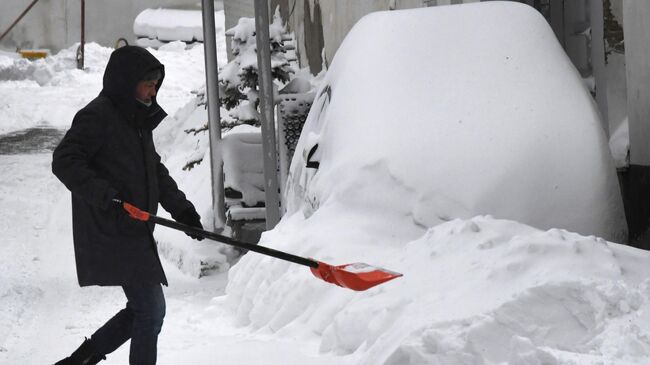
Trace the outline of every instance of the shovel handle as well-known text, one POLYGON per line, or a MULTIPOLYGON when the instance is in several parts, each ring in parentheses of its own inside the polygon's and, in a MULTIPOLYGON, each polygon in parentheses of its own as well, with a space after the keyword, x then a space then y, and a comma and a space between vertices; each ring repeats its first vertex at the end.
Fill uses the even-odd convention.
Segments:
POLYGON ((235 240, 229 237, 221 235, 171 220, 156 216, 140 209, 126 202, 121 202, 125 210, 131 218, 146 222, 150 222, 195 235, 217 241, 222 243, 252 251, 312 268, 319 268, 319 262, 262 246, 235 240))

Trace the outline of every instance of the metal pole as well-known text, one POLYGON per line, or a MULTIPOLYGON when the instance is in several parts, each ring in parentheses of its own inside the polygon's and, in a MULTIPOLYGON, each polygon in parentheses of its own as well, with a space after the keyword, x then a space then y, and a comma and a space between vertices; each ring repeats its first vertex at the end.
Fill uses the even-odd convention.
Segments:
POLYGON ((256 36, 260 98, 262 136, 264 160, 266 226, 267 230, 273 229, 280 219, 279 192, 277 169, 277 158, 275 134, 273 91, 273 81, 271 73, 271 53, 269 37, 269 9, 267 0, 255 0, 254 5, 256 32, 256 36))
POLYGON ((30 4, 19 16, 9 27, 7 30, 0 35, 0 42, 13 28, 29 11, 38 1, 39 0, 33 0, 30 4))
POLYGON ((77 63, 77 68, 82 70, 84 67, 84 56, 85 34, 85 0, 81 0, 81 37, 79 49, 79 53, 77 63))
POLYGON ((202 12, 204 43, 204 53, 206 76, 206 85, 210 149, 212 184, 212 194, 214 218, 213 223, 215 229, 223 229, 226 221, 225 214, 223 170, 223 164, 221 144, 220 107, 218 85, 218 72, 216 42, 215 27, 214 4, 213 0, 202 0, 202 12))
POLYGON ((601 113, 601 118, 606 135, 609 139, 610 134, 609 125, 609 115, 607 97, 607 81, 605 51, 604 22, 604 10, 602 1, 592 2, 588 3, 590 14, 591 37, 585 40, 591 45, 590 50, 590 56, 592 71, 595 81, 595 98, 601 113))

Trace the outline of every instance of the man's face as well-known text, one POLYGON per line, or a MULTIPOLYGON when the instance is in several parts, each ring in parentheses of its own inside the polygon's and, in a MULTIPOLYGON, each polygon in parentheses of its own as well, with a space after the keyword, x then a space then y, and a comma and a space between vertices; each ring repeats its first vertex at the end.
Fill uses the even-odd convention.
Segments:
POLYGON ((145 81, 138 81, 136 88, 136 97, 137 99, 147 103, 151 102, 152 97, 156 96, 156 87, 158 83, 158 80, 149 80, 145 81))

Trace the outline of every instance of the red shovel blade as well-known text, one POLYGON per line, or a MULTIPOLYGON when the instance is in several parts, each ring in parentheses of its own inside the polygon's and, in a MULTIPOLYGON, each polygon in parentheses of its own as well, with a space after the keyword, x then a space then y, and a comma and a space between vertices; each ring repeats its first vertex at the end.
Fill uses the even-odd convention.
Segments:
POLYGON ((322 262, 318 262, 319 266, 316 268, 311 268, 312 273, 317 277, 327 282, 357 291, 363 291, 385 282, 402 276, 402 274, 381 268, 368 265, 364 263, 355 263, 336 266, 330 265, 322 262))
POLYGON ((141 210, 134 206, 126 202, 123 202, 123 207, 133 219, 134 219, 142 221, 148 221, 150 217, 149 213, 141 210))

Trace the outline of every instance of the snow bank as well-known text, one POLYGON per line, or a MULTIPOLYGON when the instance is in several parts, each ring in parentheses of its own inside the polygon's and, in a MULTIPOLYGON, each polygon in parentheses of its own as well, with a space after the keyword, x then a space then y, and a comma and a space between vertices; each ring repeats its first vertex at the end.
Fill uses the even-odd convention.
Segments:
MULTIPOLYGON (((73 103, 60 103, 55 109, 48 105, 49 112, 64 113, 70 118, 55 125, 65 125, 70 123, 75 112, 97 95, 102 88, 102 76, 112 48, 103 47, 95 43, 87 43, 85 47, 85 57, 84 70, 78 70, 76 66, 76 56, 77 44, 61 51, 55 55, 32 61, 4 53, 0 53, 0 78, 2 95, 5 101, 15 95, 23 96, 22 92, 36 94, 35 87, 46 87, 37 91, 40 98, 55 98, 59 93, 62 99, 67 99, 73 103)), ((161 105, 172 113, 186 104, 194 96, 190 93, 204 84, 203 46, 189 46, 183 42, 177 41, 166 44, 157 50, 148 50, 166 66, 166 77, 159 98, 161 105)), ((16 100, 6 106, 11 109, 27 107, 32 109, 35 103, 32 99, 16 100)), ((30 109, 31 114, 21 110, 20 117, 9 114, 7 120, 11 120, 31 118, 32 123, 41 116, 30 109)), ((225 49, 219 55, 219 62, 223 65, 226 61, 225 49)), ((216 39, 225 44, 225 39, 223 33, 216 39)))
POLYGON ((25 80, 31 80, 36 82, 41 86, 48 85, 52 85, 56 86, 73 82, 80 78, 85 74, 90 74, 103 71, 107 61, 107 57, 110 56, 111 49, 103 47, 95 43, 89 43, 85 45, 85 70, 77 70, 76 53, 78 44, 63 50, 53 56, 37 59, 33 61, 23 58, 17 57, 8 53, 0 53, 0 81, 25 80))
POLYGON ((3 50, 0 49, 0 67, 5 67, 11 64, 16 59, 21 58, 20 54, 16 52, 11 52, 3 50))
POLYGON ((562 363, 565 357, 562 352, 572 353, 582 359, 597 355, 616 363, 626 356, 647 358, 650 353, 648 338, 643 338, 648 331, 635 329, 648 305, 648 253, 608 242, 592 236, 588 237, 555 229, 544 232, 513 222, 496 220, 486 217, 478 217, 471 220, 449 222, 429 230, 422 238, 408 244, 403 257, 409 261, 408 267, 403 265, 405 279, 391 296, 405 298, 419 288, 427 290, 408 303, 396 327, 402 330, 407 327, 412 331, 388 359, 387 364, 415 363, 422 357, 429 363, 453 363, 465 359, 474 359, 469 363, 479 363, 481 359, 491 363, 562 363), (619 350, 619 343, 636 344, 642 351, 619 350), (425 326, 417 318, 425 318, 425 326))
MULTIPOLYGON (((193 10, 187 10, 165 9, 159 8, 157 9, 145 9, 135 18, 133 29, 135 35, 139 37, 145 37, 162 41, 173 41, 178 40, 186 42, 199 41, 203 42, 202 19, 202 15, 201 11, 193 10)), ((224 11, 219 11, 215 13, 215 25, 217 34, 224 34, 224 11)))
POLYGON ((240 324, 290 337, 313 333, 321 337, 320 351, 337 354, 355 364, 554 364, 575 362, 642 363, 650 360, 650 326, 646 318, 650 295, 648 253, 592 236, 619 237, 625 226, 614 168, 592 99, 543 18, 532 8, 506 1, 376 13, 363 18, 347 36, 333 61, 312 108, 294 157, 288 188, 288 211, 276 229, 262 234, 262 245, 335 264, 363 262, 403 273, 403 277, 361 293, 345 290, 315 279, 307 268, 252 253, 245 255, 230 271, 226 302, 240 324), (304 168, 310 151, 315 151, 309 160, 321 162, 318 169, 304 168), (424 44, 419 34, 431 35, 424 44))
MULTIPOLYGON (((111 53, 114 49, 101 46, 95 43, 88 43, 85 47, 85 61, 83 70, 78 70, 76 60, 77 43, 55 55, 33 61, 0 54, 0 133, 7 133, 40 125, 68 128, 76 112, 98 95, 102 88, 102 77, 111 53), (33 99, 38 95, 38 100, 33 99)), ((166 67, 166 75, 163 87, 157 101, 172 115, 195 97, 192 91, 197 89, 205 83, 203 56, 203 46, 189 46, 182 42, 173 42, 167 44, 159 50, 149 49, 166 67)), ((220 42, 218 51, 224 54, 220 61, 225 63, 225 39, 223 33, 216 39, 220 42)))
POLYGON ((358 364, 432 364, 478 363, 560 364, 572 359, 582 364, 594 358, 610 363, 642 363, 650 360, 650 326, 647 321, 650 298, 648 252, 608 242, 593 236, 587 237, 557 229, 542 231, 519 223, 482 216, 466 220, 454 220, 429 229, 420 237, 407 243, 385 245, 362 221, 351 228, 345 225, 354 214, 341 213, 340 206, 333 204, 322 208, 310 219, 305 220, 296 213, 263 239, 274 242, 275 247, 332 263, 352 262, 359 259, 404 273, 404 277, 364 292, 347 291, 315 280, 306 268, 252 254, 247 255, 231 270, 227 301, 242 325, 269 329, 284 337, 303 332, 315 333, 322 336, 320 351, 353 357, 358 364))
MULTIPOLYGON (((0 53, 0 133, 7 133, 36 126, 50 126, 58 128, 68 128, 76 112, 98 95, 102 88, 102 76, 112 48, 103 47, 95 43, 87 43, 85 47, 85 69, 80 71, 76 67, 76 56, 77 44, 61 51, 55 55, 32 61, 0 53)), ((172 115, 194 98, 193 92, 205 83, 203 53, 203 48, 188 46, 182 42, 172 42, 157 50, 149 49, 166 67, 166 76, 163 87, 158 97, 160 104, 172 115)), ((220 64, 226 63, 225 46, 219 55, 220 64)), ((225 39, 222 32, 218 39, 225 45, 225 39)))
POLYGON ((112 49, 103 47, 92 42, 85 45, 85 70, 76 69, 76 50, 79 45, 74 45, 52 56, 32 61, 0 53, 0 134, 12 132, 36 126, 48 126, 60 128, 69 126, 75 113, 96 96, 101 89, 102 81, 101 77, 109 56, 112 49))

